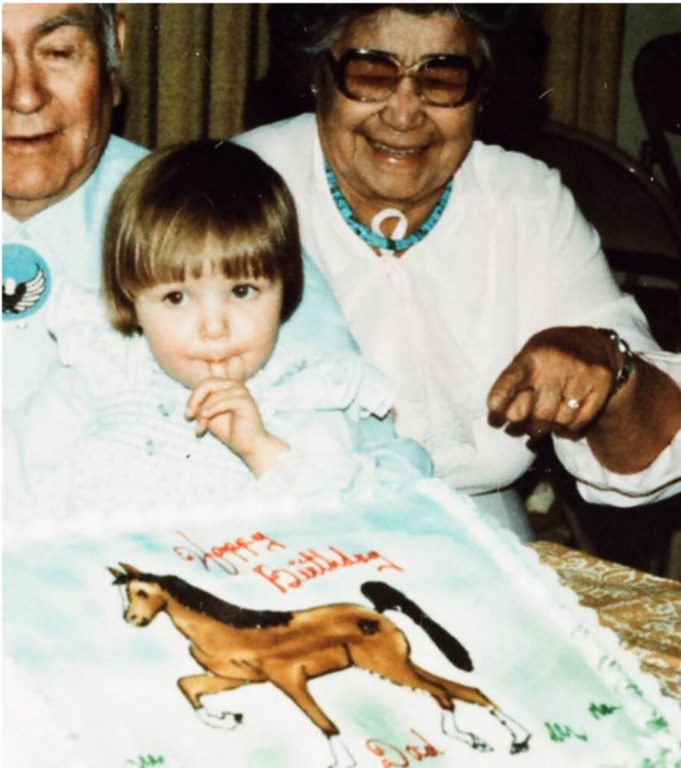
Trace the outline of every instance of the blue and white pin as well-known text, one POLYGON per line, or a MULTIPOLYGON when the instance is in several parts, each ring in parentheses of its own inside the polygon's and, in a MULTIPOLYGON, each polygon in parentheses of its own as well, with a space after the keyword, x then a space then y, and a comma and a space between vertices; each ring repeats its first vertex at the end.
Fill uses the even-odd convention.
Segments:
POLYGON ((50 271, 43 257, 30 247, 20 244, 5 244, 3 248, 2 283, 2 298, 3 320, 10 321, 23 319, 40 310, 47 300, 51 287, 50 271))

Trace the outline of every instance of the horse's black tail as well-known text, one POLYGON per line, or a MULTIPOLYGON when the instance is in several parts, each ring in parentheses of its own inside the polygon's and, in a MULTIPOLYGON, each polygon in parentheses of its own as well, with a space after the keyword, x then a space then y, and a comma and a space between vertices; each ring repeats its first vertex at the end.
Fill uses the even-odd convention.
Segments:
POLYGON ((473 671, 473 665, 470 655, 464 646, 445 629, 431 618, 416 604, 399 591, 384 582, 365 582, 361 587, 361 591, 373 604, 376 610, 381 613, 387 610, 396 610, 402 612, 424 630, 433 642, 453 665, 464 671, 473 671))

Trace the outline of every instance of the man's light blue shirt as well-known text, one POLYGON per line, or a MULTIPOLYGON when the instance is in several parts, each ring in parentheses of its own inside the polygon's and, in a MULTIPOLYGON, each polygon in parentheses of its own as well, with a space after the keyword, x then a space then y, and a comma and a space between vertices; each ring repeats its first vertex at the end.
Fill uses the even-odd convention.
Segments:
POLYGON ((133 165, 147 153, 146 149, 112 135, 96 169, 84 184, 67 197, 25 221, 18 221, 3 211, 3 407, 15 408, 36 389, 49 367, 56 359, 56 346, 47 331, 46 317, 53 290, 64 280, 95 287, 99 284, 101 241, 106 211, 112 195, 122 178, 133 165))

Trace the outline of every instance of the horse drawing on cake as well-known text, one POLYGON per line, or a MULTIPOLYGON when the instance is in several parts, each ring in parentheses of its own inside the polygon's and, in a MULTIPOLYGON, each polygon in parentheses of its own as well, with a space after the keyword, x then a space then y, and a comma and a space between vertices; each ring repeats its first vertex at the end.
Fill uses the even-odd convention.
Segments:
POLYGON ((410 647, 404 632, 382 614, 386 609, 399 610, 420 626, 450 661, 465 672, 473 669, 469 653, 455 638, 399 591, 382 582, 365 582, 360 589, 373 604, 374 610, 350 603, 324 605, 295 611, 257 610, 232 605, 172 575, 160 576, 142 572, 121 562, 121 569, 110 568, 115 584, 125 587, 124 621, 139 627, 147 626, 161 611, 166 613, 177 630, 190 642, 190 654, 206 672, 178 679, 178 687, 202 720, 211 726, 236 728, 243 716, 226 712, 217 715, 209 713, 201 702, 203 696, 231 690, 247 684, 270 682, 287 695, 328 738, 335 766, 355 766, 355 761, 341 742, 339 729, 320 708, 308 689, 308 680, 353 667, 366 670, 396 684, 431 694, 443 711, 443 731, 480 752, 489 751, 493 748, 475 734, 458 729, 454 719, 454 701, 460 701, 483 707, 511 734, 511 754, 528 750, 530 734, 504 712, 480 690, 439 676, 417 666, 410 658, 410 647))

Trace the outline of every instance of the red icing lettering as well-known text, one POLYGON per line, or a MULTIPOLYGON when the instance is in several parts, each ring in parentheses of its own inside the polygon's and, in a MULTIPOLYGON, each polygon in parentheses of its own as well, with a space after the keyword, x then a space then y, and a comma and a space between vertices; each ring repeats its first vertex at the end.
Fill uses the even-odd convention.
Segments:
POLYGON ((178 535, 186 541, 187 545, 178 546, 174 547, 174 552, 183 559, 189 562, 199 562, 207 571, 211 564, 232 575, 239 573, 238 563, 233 562, 247 563, 251 560, 261 556, 261 550, 268 552, 287 547, 260 532, 256 532, 248 538, 240 537, 206 549, 181 531, 177 531, 178 535))
POLYGON ((310 549, 298 552, 296 556, 288 561, 285 568, 269 568, 263 565, 259 565, 253 568, 254 572, 267 580, 279 591, 284 594, 290 590, 299 588, 305 583, 339 569, 359 565, 368 565, 373 564, 379 572, 388 569, 402 571, 401 567, 390 561, 376 551, 348 555, 335 547, 329 547, 326 555, 315 549, 310 549))
POLYGON ((366 748, 373 754, 380 758, 382 768, 402 768, 412 765, 411 757, 416 763, 428 758, 444 755, 444 751, 439 750, 424 737, 414 729, 409 730, 418 740, 418 744, 408 744, 402 749, 377 739, 368 739, 365 743, 366 748))

